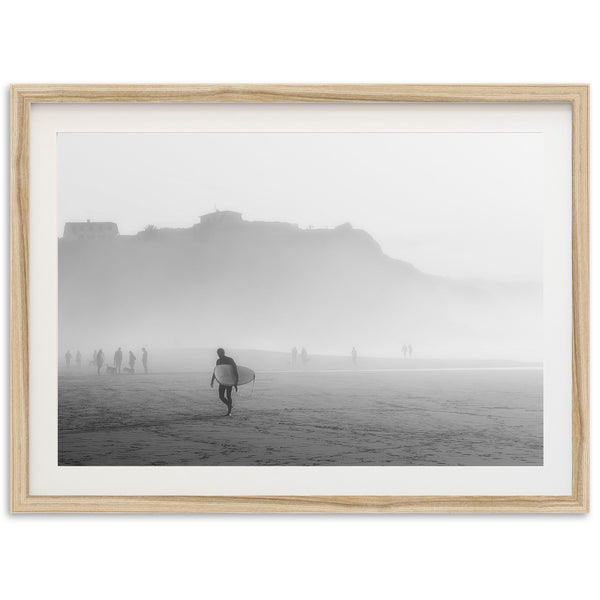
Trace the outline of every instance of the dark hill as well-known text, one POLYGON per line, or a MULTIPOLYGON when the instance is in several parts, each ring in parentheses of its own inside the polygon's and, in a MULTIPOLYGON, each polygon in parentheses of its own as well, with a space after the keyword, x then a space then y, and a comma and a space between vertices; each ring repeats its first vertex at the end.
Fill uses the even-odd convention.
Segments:
POLYGON ((540 359, 542 338, 541 285, 449 280, 424 274, 408 263, 387 257, 371 236, 346 224, 335 229, 301 229, 288 223, 240 222, 232 224, 199 224, 188 229, 149 229, 135 236, 120 236, 110 240, 59 240, 59 327, 61 348, 132 347, 209 347, 217 345, 263 349, 287 349, 294 345, 322 353, 346 353, 355 345, 363 355, 399 355, 403 344, 412 343, 416 354, 432 356, 540 359))

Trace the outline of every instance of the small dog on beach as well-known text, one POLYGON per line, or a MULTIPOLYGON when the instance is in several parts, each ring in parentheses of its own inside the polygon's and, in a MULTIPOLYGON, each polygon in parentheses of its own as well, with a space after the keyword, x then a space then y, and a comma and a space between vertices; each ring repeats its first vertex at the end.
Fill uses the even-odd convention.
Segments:
POLYGON ((116 367, 106 366, 106 373, 111 375, 115 375, 117 374, 117 370, 116 367))

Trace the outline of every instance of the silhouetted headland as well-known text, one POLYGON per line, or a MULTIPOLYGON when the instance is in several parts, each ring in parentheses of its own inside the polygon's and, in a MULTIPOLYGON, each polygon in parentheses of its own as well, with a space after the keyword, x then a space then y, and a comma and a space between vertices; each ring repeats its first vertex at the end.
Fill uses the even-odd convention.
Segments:
POLYGON ((65 236, 59 239, 59 347, 139 346, 141 342, 156 348, 219 347, 282 349, 305 345, 324 353, 336 353, 341 348, 359 347, 361 354, 401 356, 402 347, 409 339, 422 356, 455 358, 474 357, 502 359, 539 360, 542 355, 542 289, 540 284, 490 282, 481 280, 456 280, 425 274, 412 264, 386 256, 371 235, 346 223, 333 229, 302 228, 290 223, 245 221, 240 213, 221 211, 202 216, 198 223, 188 228, 162 228, 150 225, 135 235, 120 235, 116 224, 108 222, 78 229, 75 222, 65 225, 65 236))

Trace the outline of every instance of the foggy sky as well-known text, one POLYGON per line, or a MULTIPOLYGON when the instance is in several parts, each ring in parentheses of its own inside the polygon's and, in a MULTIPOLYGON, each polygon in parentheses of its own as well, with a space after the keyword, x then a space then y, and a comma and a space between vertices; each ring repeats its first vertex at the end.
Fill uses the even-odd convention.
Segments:
POLYGON ((116 222, 122 234, 135 234, 150 223, 159 227, 190 227, 203 214, 217 209, 242 211, 246 220, 286 221, 305 227, 334 227, 345 222, 368 231, 380 244, 387 255, 408 261, 425 272, 454 277, 472 277, 512 281, 541 281, 542 255, 543 135, 530 133, 88 133, 60 133, 58 139, 58 236, 62 235, 65 221, 99 220, 116 222))

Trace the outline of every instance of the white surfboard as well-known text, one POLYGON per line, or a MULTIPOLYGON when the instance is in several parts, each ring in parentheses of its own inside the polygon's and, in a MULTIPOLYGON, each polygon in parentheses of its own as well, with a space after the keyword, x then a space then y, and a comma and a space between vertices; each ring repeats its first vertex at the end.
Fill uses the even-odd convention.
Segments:
MULTIPOLYGON (((217 381, 222 385, 232 386, 236 384, 232 365, 217 365, 214 370, 214 375, 217 381)), ((247 367, 237 365, 238 375, 238 380, 237 385, 245 385, 255 380, 255 372, 247 367)))

